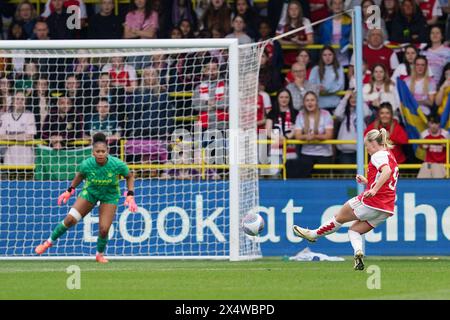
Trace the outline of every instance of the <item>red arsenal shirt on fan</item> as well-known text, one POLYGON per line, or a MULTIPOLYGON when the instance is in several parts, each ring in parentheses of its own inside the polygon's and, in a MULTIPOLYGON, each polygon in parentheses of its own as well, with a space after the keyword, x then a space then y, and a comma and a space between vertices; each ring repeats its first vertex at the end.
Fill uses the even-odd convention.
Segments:
POLYGON ((369 163, 367 176, 368 182, 363 193, 358 196, 358 199, 365 205, 372 208, 386 212, 392 215, 394 212, 396 193, 396 186, 399 173, 397 163, 392 152, 382 150, 373 154, 369 163), (364 192, 369 190, 374 187, 379 178, 381 171, 384 166, 389 166, 392 172, 390 177, 378 191, 374 197, 367 198, 363 198, 364 192))
MULTIPOLYGON (((425 158, 425 162, 430 163, 446 163, 446 149, 445 144, 430 144, 427 149, 425 158)), ((438 133, 434 135, 427 129, 421 133, 421 139, 449 139, 449 133, 441 128, 438 133)))

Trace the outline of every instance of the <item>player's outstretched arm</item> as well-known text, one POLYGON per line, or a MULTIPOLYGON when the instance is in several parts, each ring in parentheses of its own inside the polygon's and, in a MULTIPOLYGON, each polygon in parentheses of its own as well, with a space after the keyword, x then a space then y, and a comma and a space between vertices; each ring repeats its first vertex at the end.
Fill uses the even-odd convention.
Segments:
POLYGON ((63 193, 58 197, 58 205, 62 205, 60 204, 62 203, 66 204, 68 200, 75 192, 76 187, 82 182, 84 178, 82 174, 80 173, 76 173, 76 175, 72 181, 70 187, 63 193))
POLYGON ((125 199, 124 205, 128 207, 131 212, 136 212, 138 208, 136 203, 134 199, 134 175, 132 172, 128 172, 130 173, 125 177, 127 185, 127 190, 124 195, 126 196, 126 201, 125 199))

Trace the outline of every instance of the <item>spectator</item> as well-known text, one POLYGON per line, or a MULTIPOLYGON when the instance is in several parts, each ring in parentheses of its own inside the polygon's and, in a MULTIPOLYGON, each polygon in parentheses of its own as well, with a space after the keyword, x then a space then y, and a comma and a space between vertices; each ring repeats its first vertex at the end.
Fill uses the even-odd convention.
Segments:
POLYGON ((73 74, 68 74, 64 83, 64 88, 63 90, 66 97, 70 98, 73 106, 73 112, 84 115, 92 114, 93 110, 92 102, 92 98, 91 94, 86 94, 86 90, 82 89, 78 77, 73 74))
POLYGON ((266 122, 268 113, 270 112, 272 108, 272 104, 271 99, 268 93, 259 89, 258 88, 257 105, 257 126, 258 132, 265 130, 266 126, 266 122))
POLYGON ((198 19, 198 30, 208 30, 203 24, 203 23, 202 19, 209 6, 210 0, 198 0, 200 1, 196 1, 195 12, 198 19))
POLYGON ((3 21, 2 16, 6 18, 8 18, 13 17, 15 10, 15 5, 9 2, 9 0, 0 0, 0 6, 2 9, 0 16, 0 40, 6 39, 3 37, 5 36, 3 32, 3 21))
POLYGON ((80 82, 80 86, 84 91, 84 95, 91 95, 90 89, 91 91, 95 86, 95 82, 96 84, 99 74, 99 70, 97 66, 91 62, 91 58, 86 56, 89 53, 85 50, 79 50, 78 52, 80 56, 75 59, 72 65, 69 64, 66 72, 70 74, 74 74, 80 82))
POLYGON ((400 12, 393 20, 391 29, 390 40, 395 42, 402 43, 426 43, 428 40, 428 32, 427 23, 423 15, 418 8, 414 0, 403 0, 401 7, 400 12))
MULTIPOLYGON (((417 178, 446 178, 446 170, 445 166, 446 160, 446 144, 423 144, 422 146, 426 151, 425 160, 422 165, 418 174, 417 178)), ((428 129, 421 133, 421 139, 449 139, 450 135, 449 132, 441 128, 440 127, 440 118, 438 115, 428 116, 428 129)))
POLYGON ((36 127, 37 131, 36 135, 36 139, 40 139, 42 135, 42 128, 44 127, 44 123, 49 113, 50 100, 48 80, 45 77, 41 76, 34 82, 34 88, 32 96, 30 97, 30 101, 29 105, 33 114, 34 114, 36 127))
POLYGON ((261 20, 258 30, 260 37, 258 42, 267 41, 266 47, 264 49, 267 55, 269 60, 274 67, 278 70, 282 68, 284 63, 283 58, 283 53, 282 48, 278 40, 272 40, 273 34, 272 30, 268 21, 269 20, 261 20))
POLYGON ((339 91, 344 89, 345 81, 344 76, 344 72, 338 61, 333 48, 329 46, 326 46, 321 50, 319 64, 313 68, 310 75, 309 82, 320 86, 320 95, 318 105, 322 108, 328 109, 329 111, 333 111, 339 103, 340 99, 336 94, 339 91))
POLYGON ((76 33, 76 29, 69 28, 67 23, 71 16, 66 10, 64 5, 68 1, 60 0, 51 0, 51 4, 54 10, 51 13, 46 20, 49 30, 49 34, 52 40, 56 40, 71 39, 75 39, 76 33))
POLYGON ((169 60, 167 55, 163 54, 153 54, 151 57, 151 63, 145 67, 151 66, 159 71, 159 79, 158 77, 161 92, 162 91, 167 91, 168 89, 168 84, 170 83, 170 79, 171 75, 168 71, 175 71, 173 70, 169 70, 169 60))
MULTIPOLYGON (((356 91, 348 91, 341 101, 334 112, 335 119, 340 122, 339 129, 337 136, 338 140, 358 140, 356 124, 356 91)), ((356 154, 357 148, 356 144, 337 144, 336 149, 338 150, 337 159, 337 163, 342 164, 356 164, 356 154)), ((365 119, 371 116, 371 111, 365 102, 363 105, 363 114, 365 119)), ((347 173, 355 172, 354 171, 343 171, 347 173)))
POLYGON ((34 26, 32 39, 35 40, 48 40, 50 39, 49 34, 49 30, 48 26, 46 22, 42 20, 38 20, 34 26))
POLYGON ((314 22, 327 18, 329 15, 327 0, 310 0, 309 3, 311 15, 311 22, 314 22))
MULTIPOLYGON (((294 34, 284 37, 279 40, 282 45, 289 44, 304 45, 308 45, 314 43, 313 35, 313 31, 310 20, 303 16, 302 8, 300 2, 296 0, 291 0, 288 5, 287 11, 285 19, 282 17, 276 31, 277 36, 285 33, 299 28, 304 27, 302 30, 294 34)), ((296 50, 286 50, 283 52, 284 58, 284 63, 290 66, 295 62, 295 58, 297 53, 296 50)))
POLYGON ((5 75, 1 75, 0 80, 0 115, 3 113, 7 112, 10 105, 11 106, 12 104, 12 98, 10 94, 11 87, 10 80, 5 75))
POLYGON ((396 69, 395 69, 391 78, 394 83, 396 84, 398 78, 402 79, 403 81, 406 77, 411 76, 413 68, 414 68, 414 62, 419 53, 418 52, 417 48, 413 45, 409 45, 404 48, 403 63, 399 64, 396 69))
POLYGON ((390 78, 384 65, 382 64, 375 64, 372 70, 370 83, 363 86, 363 99, 365 103, 369 106, 373 114, 373 118, 375 118, 379 107, 383 103, 387 102, 391 104, 394 113, 394 117, 399 120, 401 115, 400 110, 400 104, 399 99, 396 88, 390 78))
POLYGON ((102 69, 101 73, 108 73, 110 77, 112 87, 117 87, 124 88, 126 92, 133 92, 134 88, 137 83, 137 77, 135 68, 133 66, 124 63, 124 57, 121 56, 111 57, 111 62, 105 65, 102 69))
MULTIPOLYGON (((26 99, 24 91, 16 91, 14 96, 12 109, 0 116, 0 140, 16 141, 23 142, 32 140, 36 132, 36 128, 33 114, 25 109, 25 103, 26 99)), ((4 157, 4 165, 30 165, 34 164, 34 152, 32 146, 18 145, 11 145, 6 150, 4 157)))
MULTIPOLYGON (((294 108, 292 102, 292 98, 289 90, 282 88, 277 93, 272 109, 267 115, 266 126, 267 138, 273 140, 270 150, 271 162, 272 164, 276 163, 279 164, 283 163, 282 160, 283 145, 285 140, 292 139, 294 138, 294 130, 295 120, 298 113, 294 108)), ((295 145, 288 145, 286 153, 286 168, 288 177, 296 177, 296 164, 297 154, 295 145)), ((277 174, 280 170, 276 169, 272 174, 277 174)))
POLYGON ((227 86, 225 80, 219 78, 219 67, 216 60, 212 60, 204 66, 202 74, 202 81, 195 89, 192 104, 193 109, 200 112, 199 125, 204 129, 210 128, 211 129, 224 129, 228 120, 228 113, 227 86))
POLYGON ((25 31, 23 28, 22 24, 18 22, 12 22, 9 28, 8 35, 8 40, 25 40, 27 39, 25 31))
MULTIPOLYGON (((367 68, 367 63, 365 59, 363 57, 363 66, 362 64, 363 69, 362 71, 363 77, 363 85, 370 83, 371 79, 371 70, 367 68)), ((355 90, 356 88, 356 81, 355 76, 353 73, 349 78, 349 82, 348 89, 351 90, 355 90)))
POLYGON ((430 43, 427 47, 422 54, 427 58, 430 71, 432 76, 436 82, 440 80, 442 74, 443 68, 446 63, 450 61, 450 48, 446 45, 444 45, 444 36, 442 31, 439 26, 435 25, 435 26, 430 27, 430 43))
POLYGON ((159 26, 158 14, 156 10, 153 8, 151 0, 133 0, 129 11, 126 16, 124 26, 124 38, 129 39, 149 39, 156 38, 159 26))
POLYGON ((381 5, 381 16, 385 23, 388 34, 388 38, 391 39, 392 29, 392 23, 395 17, 399 14, 400 10, 400 0, 382 0, 381 5))
POLYGON ((182 19, 179 24, 178 26, 179 28, 182 32, 183 38, 195 38, 195 34, 194 31, 196 30, 191 22, 187 19, 182 19))
MULTIPOLYGON (((306 80, 308 80, 312 69, 311 66, 311 58, 309 53, 307 49, 300 49, 296 57, 296 63, 299 63, 305 66, 306 66, 306 80)), ((295 80, 294 75, 291 70, 286 74, 285 81, 287 83, 291 83, 295 80)))
POLYGON ((337 15, 333 19, 327 20, 320 25, 319 30, 319 42, 325 45, 339 45, 340 49, 337 56, 340 64, 344 66, 349 63, 348 51, 348 47, 351 41, 352 20, 350 16, 344 13, 344 0, 329 0, 328 5, 333 15, 337 15))
MULTIPOLYGON (((288 5, 291 0, 269 0, 267 4, 267 9, 269 22, 272 30, 276 30, 281 21, 284 26, 287 10, 288 5)), ((310 8, 309 1, 303 0, 299 0, 302 7, 303 16, 309 19, 310 15, 310 8)))
POLYGON ((423 112, 427 116, 432 113, 434 107, 434 103, 436 92, 436 82, 429 75, 428 60, 423 56, 419 56, 415 59, 413 71, 411 76, 406 78, 405 81, 409 89, 418 103, 420 108, 423 112))
POLYGON ((182 21, 188 21, 191 27, 191 30, 197 30, 197 16, 192 5, 192 0, 172 0, 172 9, 171 14, 172 26, 179 26, 182 21))
POLYGON ((233 17, 240 15, 243 17, 246 26, 244 30, 247 35, 253 39, 258 39, 258 32, 259 16, 250 1, 251 0, 235 0, 233 7, 233 17))
POLYGON ((220 27, 226 35, 231 32, 231 11, 227 3, 223 0, 211 0, 206 10, 201 17, 203 28, 204 29, 211 31, 214 26, 220 27))
POLYGON ((394 117, 392 106, 388 103, 384 103, 379 106, 378 112, 378 116, 376 120, 368 125, 364 133, 364 135, 368 132, 373 129, 378 129, 385 128, 389 132, 389 136, 390 140, 394 143, 394 147, 392 151, 398 163, 403 163, 406 161, 406 157, 402 149, 402 145, 408 143, 408 137, 406 132, 402 126, 398 122, 394 117))
POLYGON ((132 108, 128 108, 127 113, 131 115, 132 121, 129 121, 127 130, 130 138, 126 145, 126 151, 128 155, 132 156, 132 161, 138 161, 146 163, 164 163, 168 160, 167 141, 173 129, 174 108, 166 92, 160 84, 159 77, 160 79, 159 70, 151 66, 144 68, 141 84, 135 93, 132 108))
POLYGON ((88 39, 119 39, 123 37, 123 30, 122 23, 120 18, 114 14, 114 0, 101 0, 100 5, 100 11, 96 14, 90 17, 89 16, 88 33, 88 39))
POLYGON ((99 99, 107 100, 110 107, 110 111, 116 118, 119 122, 119 126, 122 128, 125 128, 125 123, 127 119, 127 114, 125 110, 125 104, 126 96, 124 87, 111 86, 110 78, 108 73, 102 73, 99 77, 96 87, 93 91, 92 97, 99 99))
POLYGON ((372 24, 376 23, 380 23, 379 28, 386 37, 387 38, 388 33, 386 28, 386 24, 381 16, 379 20, 375 22, 372 18, 374 11, 369 9, 372 6, 376 6, 375 1, 371 0, 364 0, 361 2, 362 12, 363 28, 362 26, 363 39, 366 43, 368 39, 368 30, 374 27, 368 24, 370 23, 372 24))
POLYGON ((236 15, 233 19, 232 22, 233 32, 225 36, 227 37, 224 38, 237 38, 240 45, 244 44, 248 44, 252 43, 253 40, 244 32, 246 26, 244 18, 240 15, 236 15))
POLYGON ((33 82, 37 79, 38 75, 38 68, 36 62, 32 61, 26 61, 24 68, 24 72, 16 74, 14 89, 17 90, 23 90, 25 93, 27 97, 31 95, 33 90, 33 82))
MULTIPOLYGON (((368 69, 372 70, 375 64, 383 64, 386 68, 390 77, 393 71, 398 67, 399 63, 398 58, 395 52, 391 49, 384 45, 384 35, 380 29, 372 29, 368 31, 368 43, 365 45, 363 45, 363 56, 366 60, 368 69)), ((352 57, 351 67, 349 69, 349 75, 352 76, 354 71, 353 69, 354 63, 354 54, 352 57)))
MULTIPOLYGON (((319 107, 319 100, 317 96, 314 92, 309 92, 305 94, 303 103, 305 108, 298 114, 295 124, 295 138, 299 140, 303 140, 308 142, 328 140, 333 138, 334 125, 333 120, 329 112, 319 107)), ((332 163, 332 159, 333 153, 331 145, 306 144, 302 146, 297 168, 298 170, 297 176, 300 178, 306 178, 311 176, 314 164, 328 164, 332 163)))
POLYGON ((436 104, 438 108, 438 114, 441 115, 445 109, 446 105, 447 105, 448 97, 450 93, 450 62, 448 62, 445 66, 440 80, 438 86, 439 89, 436 95, 436 104))
POLYGON ((270 93, 278 91, 282 87, 282 83, 280 74, 278 70, 272 65, 268 57, 266 50, 265 49, 261 56, 259 78, 260 90, 265 91, 270 93))
POLYGON ((180 28, 178 27, 172 27, 169 33, 170 37, 170 39, 181 39, 183 38, 183 34, 180 28))
POLYGON ((24 29, 25 39, 28 39, 32 37, 33 33, 34 26, 36 22, 37 14, 35 9, 33 5, 27 0, 22 0, 17 6, 15 14, 14 21, 22 25, 23 31, 24 29))
POLYGON ((52 110, 47 116, 42 131, 42 139, 46 140, 49 144, 49 146, 55 149, 69 148, 69 143, 74 141, 83 137, 83 119, 81 115, 73 112, 72 103, 71 99, 63 95, 62 95, 57 98, 57 105, 56 110, 52 110))
MULTIPOLYGON (((63 0, 63 5, 66 12, 67 12, 67 9, 71 6, 75 6, 79 7, 79 12, 83 27, 84 23, 88 17, 85 3, 81 0, 63 0)), ((51 14, 55 12, 56 8, 54 7, 56 7, 55 3, 51 0, 47 0, 44 11, 41 15, 41 17, 46 18, 48 18, 51 14)))
POLYGON ((438 20, 443 14, 439 2, 439 0, 416 0, 419 6, 420 10, 424 16, 429 26, 435 25, 438 21, 438 20))
POLYGON ((220 26, 214 25, 210 31, 211 35, 210 37, 213 38, 218 39, 225 38, 225 36, 224 32, 220 27, 220 26))
POLYGON ((85 139, 90 139, 95 133, 100 132, 104 133, 106 136, 108 144, 110 148, 110 153, 114 155, 118 155, 119 147, 119 141, 121 137, 122 128, 119 126, 119 122, 115 116, 111 111, 110 106, 108 100, 104 99, 99 99, 96 108, 97 112, 94 114, 87 117, 87 121, 85 121, 84 128, 85 139))
POLYGON ((317 93, 318 89, 316 85, 312 85, 306 78, 306 65, 296 62, 291 66, 291 71, 294 76, 294 81, 286 86, 286 87, 290 92, 292 96, 293 104, 294 109, 298 111, 303 108, 303 103, 304 95, 308 92, 313 91, 317 93))

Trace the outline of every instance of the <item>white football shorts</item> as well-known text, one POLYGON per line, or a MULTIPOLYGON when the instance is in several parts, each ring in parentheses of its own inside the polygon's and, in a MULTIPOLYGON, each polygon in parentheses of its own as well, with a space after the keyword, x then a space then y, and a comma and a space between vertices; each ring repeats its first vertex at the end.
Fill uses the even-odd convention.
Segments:
POLYGON ((371 208, 363 204, 358 198, 359 197, 355 197, 348 200, 348 203, 353 210, 355 214, 360 221, 364 221, 374 228, 385 221, 390 215, 387 213, 377 209, 371 208))

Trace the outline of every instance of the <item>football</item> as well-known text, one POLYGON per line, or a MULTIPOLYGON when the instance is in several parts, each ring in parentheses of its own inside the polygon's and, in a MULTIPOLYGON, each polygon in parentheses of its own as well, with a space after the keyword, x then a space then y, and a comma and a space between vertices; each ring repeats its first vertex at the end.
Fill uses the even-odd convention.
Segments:
POLYGON ((258 214, 253 213, 249 213, 243 218, 242 223, 242 227, 244 231, 247 235, 253 236, 257 236, 264 228, 265 223, 264 222, 263 218, 258 214))

